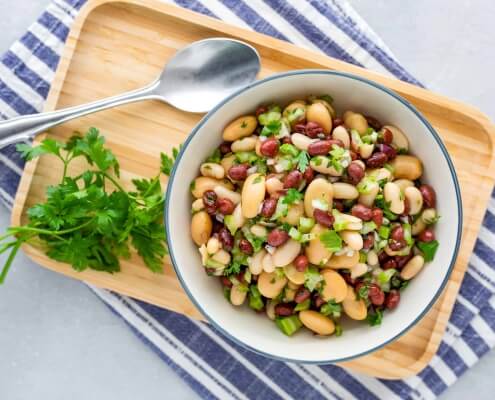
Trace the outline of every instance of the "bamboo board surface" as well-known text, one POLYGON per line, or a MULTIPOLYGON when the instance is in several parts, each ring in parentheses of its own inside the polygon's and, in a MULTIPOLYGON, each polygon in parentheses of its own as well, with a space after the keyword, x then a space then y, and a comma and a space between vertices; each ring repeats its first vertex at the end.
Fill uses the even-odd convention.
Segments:
MULTIPOLYGON (((494 182, 492 175, 494 163, 493 146, 494 128, 490 121, 476 109, 416 87, 260 34, 249 31, 155 0, 89 0, 78 16, 72 28, 46 104, 46 111, 80 104, 141 87, 154 79, 168 59, 179 49, 196 40, 221 36, 241 39, 253 45, 262 57, 261 77, 288 70, 308 68, 325 68, 353 73, 378 82, 396 91, 416 106, 426 117, 442 137, 454 162, 461 186, 464 211, 464 226, 462 242, 457 262, 444 292, 430 312, 412 329, 396 341, 369 355, 341 364, 350 369, 381 378, 394 379, 416 374, 426 366, 438 348, 465 272, 494 182)), ((159 151, 168 152, 182 142, 201 116, 182 112, 155 100, 129 105, 87 116, 54 128, 50 133, 53 138, 66 139, 75 130, 84 131, 90 126, 99 127, 121 164, 122 179, 128 184, 132 178, 153 176, 159 167, 159 151)), ((203 318, 182 289, 168 260, 163 275, 153 274, 136 258, 123 262, 121 272, 113 275, 93 271, 75 272, 67 265, 50 260, 34 247, 26 245, 22 248, 34 261, 54 271, 199 319, 203 318)), ((26 209, 43 199, 46 186, 58 182, 62 171, 54 167, 53 159, 47 156, 26 165, 15 201, 12 219, 14 226, 26 222, 26 209)), ((83 168, 83 164, 74 166, 71 173, 83 168)))

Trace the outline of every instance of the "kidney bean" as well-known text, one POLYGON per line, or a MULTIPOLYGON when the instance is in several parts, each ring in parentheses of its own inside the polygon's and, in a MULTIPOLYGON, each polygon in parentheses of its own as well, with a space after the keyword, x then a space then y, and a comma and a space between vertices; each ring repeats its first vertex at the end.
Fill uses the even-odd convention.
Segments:
POLYGON ((304 287, 302 287, 297 290, 297 291, 294 298, 295 303, 299 304, 310 298, 311 294, 309 290, 304 287))
POLYGON ((393 132, 386 128, 383 128, 381 131, 381 135, 379 135, 379 142, 381 142, 385 144, 391 144, 393 140, 393 132))
POLYGON ((391 258, 387 260, 382 264, 381 265, 382 269, 386 270, 391 269, 397 269, 397 262, 392 258, 391 258))
POLYGON ((406 247, 407 245, 408 244, 404 241, 406 240, 396 240, 390 239, 388 245, 392 251, 398 251, 406 247))
POLYGON ((364 205, 360 204, 356 204, 351 208, 351 213, 352 215, 365 221, 370 221, 372 218, 372 209, 364 205))
POLYGON ((305 170, 303 174, 303 177, 306 182, 306 184, 309 184, 314 178, 314 170, 310 167, 308 166, 305 170))
POLYGON ((418 235, 418 239, 423 242, 430 242, 434 240, 435 240, 435 235, 434 231, 430 228, 428 228, 426 229, 418 235))
POLYGON ((275 314, 278 316, 288 316, 292 315, 294 311, 294 307, 290 304, 284 303, 280 303, 275 306, 275 314))
POLYGON ((306 124, 303 124, 299 123, 294 126, 294 132, 305 134, 306 132, 306 124))
POLYGON ((307 268, 309 264, 309 261, 307 256, 303 255, 300 255, 296 257, 294 261, 294 265, 297 271, 302 272, 304 272, 307 268))
POLYGON ((325 227, 329 228, 333 226, 334 221, 334 217, 327 212, 319 209, 314 209, 314 217, 316 221, 316 222, 325 227))
POLYGON ((385 300, 385 295, 384 293, 378 285, 374 283, 373 283, 369 285, 368 292, 368 296, 372 304, 376 306, 379 306, 383 304, 385 300))
POLYGON ((365 116, 365 118, 367 121, 369 126, 371 126, 375 131, 379 131, 381 129, 382 125, 380 121, 375 118, 371 116, 365 116))
POLYGON ((219 232, 219 239, 222 244, 223 249, 227 251, 231 251, 234 245, 234 238, 228 230, 224 226, 219 232))
POLYGON ((331 149, 331 147, 332 143, 328 140, 322 140, 312 143, 308 146, 308 151, 309 155, 313 156, 322 155, 326 155, 331 149))
MULTIPOLYGON (((401 214, 400 213, 401 217, 408 217, 407 219, 409 220, 410 205, 409 201, 407 197, 405 197, 404 200, 404 209, 402 213, 401 214)), ((410 221, 406 222, 409 223, 410 223, 410 221)), ((405 223, 404 220, 403 222, 405 223)), ((402 220, 402 218, 400 219, 402 220)))
POLYGON ((225 276, 221 276, 220 279, 221 282, 223 286, 230 288, 233 286, 233 285, 230 279, 225 276))
POLYGON ((390 234, 390 239, 397 241, 405 240, 404 239, 404 230, 402 226, 401 225, 397 225, 393 227, 390 234))
POLYGON ((336 144, 336 146, 344 148, 344 143, 339 139, 330 139, 328 140, 331 144, 332 149, 334 144, 335 146, 336 144))
POLYGON ((250 242, 246 239, 241 239, 239 242, 239 249, 244 253, 248 255, 251 255, 253 252, 254 251, 252 246, 250 242))
POLYGON ((222 155, 224 155, 231 152, 231 143, 227 142, 223 142, 219 147, 219 149, 222 155))
POLYGON ((346 283, 354 287, 356 284, 357 280, 352 278, 350 274, 351 273, 346 273, 341 273, 342 278, 346 281, 346 283))
POLYGON ((377 152, 373 154, 366 161, 366 165, 370 168, 381 168, 388 160, 388 158, 386 154, 382 152, 377 152))
POLYGON ((316 293, 313 297, 313 304, 315 308, 319 309, 325 302, 322 297, 318 294, 316 293))
POLYGON ((220 222, 213 218, 212 223, 213 224, 212 229, 213 234, 212 236, 219 238, 219 234, 220 230, 224 227, 223 223, 220 222))
POLYGON ((391 146, 387 144, 379 144, 378 146, 378 150, 386 155, 388 159, 388 161, 393 160, 397 155, 397 151, 391 146))
POLYGON ((392 289, 388 294, 385 301, 385 307, 388 309, 393 309, 397 307, 400 301, 400 293, 397 289, 392 289))
POLYGON ((377 228, 381 227, 381 226, 383 222, 383 210, 382 210, 379 208, 373 208, 372 211, 372 220, 377 226, 377 228))
POLYGON ((263 106, 259 106, 256 110, 255 113, 257 117, 262 114, 267 112, 268 111, 267 107, 263 106))
POLYGON ((351 158, 352 161, 359 159, 360 159, 359 154, 352 150, 349 151, 351 158))
POLYGON ((323 129, 318 123, 310 121, 306 125, 305 130, 305 134, 311 138, 316 138, 323 134, 323 129))
POLYGON ((252 278, 252 282, 257 283, 259 276, 257 275, 252 275, 251 280, 252 278))
POLYGON ((424 184, 419 187, 419 191, 421 192, 423 199, 424 205, 428 208, 434 208, 436 204, 436 194, 434 190, 430 185, 424 184))
POLYGON ((267 239, 268 244, 272 246, 277 247, 283 245, 289 238, 289 237, 288 233, 284 230, 279 228, 275 228, 268 234, 267 239))
POLYGON ((284 183, 284 187, 285 189, 294 188, 298 188, 301 183, 303 179, 303 174, 298 170, 294 170, 290 172, 289 172, 285 178, 284 183))
POLYGON ((343 119, 339 118, 335 118, 337 119, 334 119, 332 125, 334 129, 335 127, 343 125, 344 123, 343 119))
POLYGON ((374 244, 375 239, 374 238, 374 234, 371 232, 367 234, 365 239, 363 241, 363 249, 365 249, 367 250, 372 248, 374 244))
POLYGON ((224 198, 217 200, 217 208, 220 213, 224 215, 229 215, 233 213, 235 206, 233 202, 230 199, 224 198))
POLYGON ((267 157, 276 157, 274 156, 278 153, 279 143, 277 139, 273 138, 270 138, 261 143, 260 150, 261 154, 267 157))
POLYGON ((357 163, 351 163, 347 169, 347 172, 350 182, 356 185, 361 181, 365 174, 364 169, 357 163))
POLYGON ((238 281, 242 283, 243 282, 245 282, 245 273, 246 272, 242 271, 240 272, 236 275, 235 276, 238 281))
POLYGON ((386 252, 382 250, 382 251, 378 253, 378 259, 381 266, 383 264, 390 258, 386 252))
POLYGON ((412 251, 410 254, 403 256, 395 256, 394 258, 397 264, 397 269, 400 269, 404 267, 407 263, 413 256, 413 255, 412 251))
POLYGON ((261 215, 266 218, 270 218, 274 213, 276 209, 277 204, 277 200, 274 198, 269 198, 264 200, 262 204, 261 215))
POLYGON ((205 208, 205 209, 209 215, 213 215, 216 213, 217 207, 216 203, 217 199, 217 197, 216 193, 212 190, 208 190, 203 193, 203 197, 202 198, 205 208))
POLYGON ((333 208, 337 209, 340 212, 344 212, 345 209, 344 204, 342 200, 334 200, 333 203, 333 208))
POLYGON ((249 167, 247 164, 241 164, 237 165, 234 165, 229 169, 228 174, 233 180, 245 180, 247 176, 247 171, 249 167))

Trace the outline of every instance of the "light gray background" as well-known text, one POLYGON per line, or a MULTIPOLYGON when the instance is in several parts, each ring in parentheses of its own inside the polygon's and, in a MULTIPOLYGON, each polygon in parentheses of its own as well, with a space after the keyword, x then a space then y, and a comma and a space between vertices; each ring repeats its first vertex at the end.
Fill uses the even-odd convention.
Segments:
MULTIPOLYGON (((82 284, 38 267, 21 254, 15 262, 5 286, 0 289, 0 399, 120 399, 193 399, 196 395, 154 354, 145 346, 82 284)), ((411 0, 407 1, 379 0, 349 0, 353 5, 385 41, 405 67, 431 89, 477 106, 493 119, 495 115, 494 73, 495 67, 495 35, 493 24, 495 17, 495 2, 488 0, 469 1, 459 0, 411 0)), ((4 52, 14 40, 18 38, 49 2, 48 0, 0 0, 0 52, 4 52)), ((495 391, 495 356, 493 351, 467 373, 444 395, 443 399, 463 399, 472 397, 474 388, 477 400, 492 399, 495 391)), ((9 218, 7 211, 0 207, 0 232, 8 226, 9 218)))

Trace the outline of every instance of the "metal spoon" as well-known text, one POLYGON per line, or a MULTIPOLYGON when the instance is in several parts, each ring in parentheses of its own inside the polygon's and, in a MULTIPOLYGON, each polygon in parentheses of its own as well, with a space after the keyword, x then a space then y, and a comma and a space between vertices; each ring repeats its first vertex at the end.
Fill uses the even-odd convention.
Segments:
POLYGON ((260 68, 260 59, 256 50, 248 44, 236 40, 224 38, 213 38, 195 42, 177 52, 164 68, 157 80, 143 88, 86 104, 55 111, 18 117, 0 123, 0 148, 6 145, 31 138, 37 134, 59 124, 78 117, 113 107, 128 103, 151 99, 163 101, 181 110, 198 113, 207 112, 227 96, 242 87, 254 81, 260 68))

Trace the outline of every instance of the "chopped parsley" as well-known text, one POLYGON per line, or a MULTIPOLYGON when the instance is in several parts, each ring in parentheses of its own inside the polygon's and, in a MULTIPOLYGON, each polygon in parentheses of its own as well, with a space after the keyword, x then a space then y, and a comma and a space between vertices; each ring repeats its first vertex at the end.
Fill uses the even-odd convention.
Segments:
POLYGON ((311 292, 317 288, 321 283, 323 280, 323 276, 320 274, 319 269, 313 266, 309 266, 304 273, 305 283, 304 281, 304 286, 311 292))
POLYGON ((435 256, 437 250, 439 246, 439 242, 436 240, 434 240, 430 242, 417 242, 417 246, 422 253, 425 261, 428 262, 433 260, 435 256))
POLYGON ((301 151, 297 156, 295 160, 294 160, 296 164, 299 171, 303 173, 305 172, 309 164, 309 160, 310 158, 309 154, 305 151, 301 151))
POLYGON ((324 231, 319 235, 320 242, 324 245, 326 249, 332 252, 337 252, 341 250, 342 248, 342 239, 339 235, 335 230, 328 230, 328 229, 324 231))

